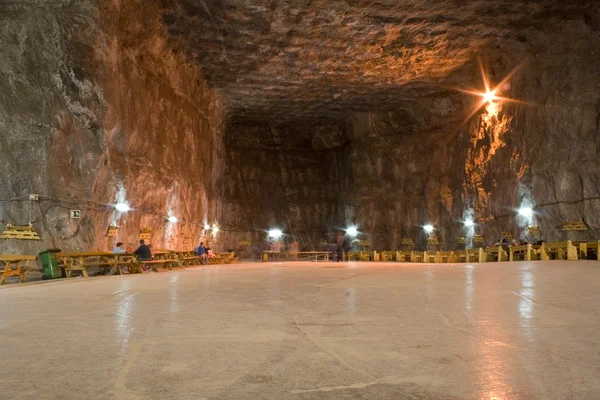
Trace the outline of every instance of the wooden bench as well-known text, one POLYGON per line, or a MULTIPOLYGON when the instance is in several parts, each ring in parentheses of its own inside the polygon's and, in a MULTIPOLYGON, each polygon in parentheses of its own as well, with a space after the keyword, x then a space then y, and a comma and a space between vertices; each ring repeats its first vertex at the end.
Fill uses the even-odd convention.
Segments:
POLYGON ((411 262, 412 256, 412 251, 396 251, 396 261, 401 262, 411 262))
POLYGON ((596 260, 600 261, 600 241, 596 241, 598 242, 583 242, 579 244, 579 258, 583 259, 587 259, 588 257, 588 252, 594 254, 595 252, 596 256, 596 260))
POLYGON ((481 263, 486 261, 487 257, 484 250, 481 248, 476 249, 469 249, 463 250, 458 253, 458 262, 470 263, 474 262, 477 263, 481 263))
POLYGON ((396 257, 397 257, 397 251, 382 251, 380 254, 380 261, 388 262, 391 261, 398 261, 396 257))
MULTIPOLYGON (((208 257, 208 263, 212 265, 237 263, 239 258, 235 257, 235 252, 230 253, 213 253, 213 257, 208 257)), ((297 252, 296 258, 298 257, 297 255, 307 254, 309 258, 313 258, 313 253, 316 260, 320 257, 327 257, 327 261, 329 258, 330 252, 297 252)))
POLYGON ((169 270, 173 270, 173 268, 182 268, 183 264, 179 258, 176 253, 169 250, 157 250, 153 252, 154 259, 150 262, 146 261, 143 263, 150 266, 156 273, 158 267, 161 266, 169 270))
POLYGON ((185 251, 183 252, 178 252, 179 258, 183 265, 186 266, 193 266, 200 265, 200 258, 195 251, 185 251))
POLYGON ((524 244, 526 245, 511 246, 509 253, 509 261, 514 261, 521 260, 526 261, 539 260, 539 255, 538 250, 540 246, 535 246, 531 244, 524 244))
POLYGON ((505 251, 501 245, 497 246, 491 247, 485 250, 486 256, 486 261, 491 262, 496 262, 509 261, 509 256, 507 252, 505 251))
POLYGON ((411 251, 410 262, 416 262, 421 263, 425 262, 425 256, 427 252, 423 252, 411 251))
POLYGON ((136 257, 134 254, 122 253, 117 253, 115 258, 116 264, 115 262, 116 271, 119 275, 123 275, 123 269, 127 268, 128 272, 131 274, 143 273, 142 264, 138 262, 136 257))
POLYGON ((347 260, 350 261, 360 261, 361 252, 351 251, 347 253, 347 260))
POLYGON ((0 281, 0 285, 4 284, 7 278, 13 276, 19 276, 20 282, 24 282, 26 277, 27 269, 29 265, 29 261, 34 261, 38 258, 36 256, 20 255, 0 255, 0 272, 2 272, 0 281))
POLYGON ((165 266, 169 261, 170 260, 158 259, 159 260, 153 259, 155 260, 140 260, 138 261, 142 266, 155 272, 159 272, 158 271, 159 266, 165 266))
POLYGON ((540 255, 540 260, 549 260, 553 259, 558 260, 578 260, 578 252, 577 248, 573 245, 572 241, 569 240, 565 242, 559 242, 543 243, 538 251, 540 255))
POLYGON ((454 251, 438 251, 436 254, 436 262, 439 263, 454 263, 458 262, 458 258, 454 251))
POLYGON ((438 258, 437 254, 438 252, 432 253, 434 252, 429 252, 425 251, 423 254, 423 262, 428 263, 438 263, 438 258))
POLYGON ((80 271, 85 278, 89 278, 88 271, 88 267, 97 267, 105 270, 105 272, 117 265, 117 258, 120 253, 96 252, 60 252, 62 253, 57 253, 55 257, 59 260, 59 263, 68 278, 72 277, 72 271, 80 271))

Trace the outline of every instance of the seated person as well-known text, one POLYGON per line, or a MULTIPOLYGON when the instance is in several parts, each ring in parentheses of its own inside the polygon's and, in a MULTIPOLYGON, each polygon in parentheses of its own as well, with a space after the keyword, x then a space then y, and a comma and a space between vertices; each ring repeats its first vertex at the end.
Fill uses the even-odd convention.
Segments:
POLYGON ((123 244, 122 242, 118 242, 115 247, 112 251, 112 253, 124 253, 127 251, 123 248, 123 244))
POLYGON ((140 246, 134 251, 134 253, 139 261, 151 261, 152 259, 152 252, 149 246, 145 244, 144 240, 140 240, 139 242, 140 246))

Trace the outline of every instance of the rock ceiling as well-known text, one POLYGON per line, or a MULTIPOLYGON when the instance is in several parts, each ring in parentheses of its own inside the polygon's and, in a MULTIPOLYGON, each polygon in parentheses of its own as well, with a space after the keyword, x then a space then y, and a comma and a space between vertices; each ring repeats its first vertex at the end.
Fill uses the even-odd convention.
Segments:
POLYGON ((443 90, 445 84, 458 80, 462 81, 460 69, 473 71, 474 60, 483 47, 513 42, 524 42, 528 32, 544 29, 548 23, 560 23, 562 19, 578 18, 598 5, 588 1, 531 0, 382 0, 376 1, 336 0, 165 0, 164 20, 175 42, 200 66, 208 83, 222 94, 231 116, 250 119, 286 119, 305 116, 313 118, 334 116, 346 110, 365 110, 393 108, 397 103, 415 96, 443 90))

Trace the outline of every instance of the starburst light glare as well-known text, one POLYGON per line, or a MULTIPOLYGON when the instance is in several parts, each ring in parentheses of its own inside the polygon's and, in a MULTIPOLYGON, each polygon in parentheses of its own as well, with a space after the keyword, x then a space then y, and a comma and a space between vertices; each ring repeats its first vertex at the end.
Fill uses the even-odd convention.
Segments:
POLYGON ((531 217, 533 214, 533 210, 529 207, 524 207, 518 210, 519 215, 526 217, 531 217))
POLYGON ((283 234, 282 230, 278 229, 272 229, 268 231, 268 236, 273 239, 277 239, 281 238, 283 234))
POLYGON ((346 229, 346 233, 350 236, 357 236, 358 232, 358 230, 356 226, 351 226, 346 229))
POLYGON ((131 209, 128 203, 122 202, 123 203, 118 203, 114 206, 117 211, 122 212, 127 212, 131 210, 131 209))

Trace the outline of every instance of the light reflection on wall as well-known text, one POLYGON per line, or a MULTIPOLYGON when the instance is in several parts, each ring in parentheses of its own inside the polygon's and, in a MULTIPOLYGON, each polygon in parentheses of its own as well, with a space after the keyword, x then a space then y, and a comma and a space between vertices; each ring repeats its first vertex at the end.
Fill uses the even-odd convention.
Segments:
MULTIPOLYGON (((471 226, 464 225, 463 228, 465 232, 465 248, 469 249, 473 248, 473 237, 475 233, 475 224, 469 225, 471 226)), ((476 221, 474 211, 472 207, 468 207, 463 213, 463 221, 476 221)))
MULTIPOLYGON (((122 181, 118 177, 116 178, 117 192, 115 198, 115 204, 124 203, 126 200, 126 189, 122 181)), ((109 225, 118 225, 117 222, 122 213, 114 209, 109 216, 109 225)))

